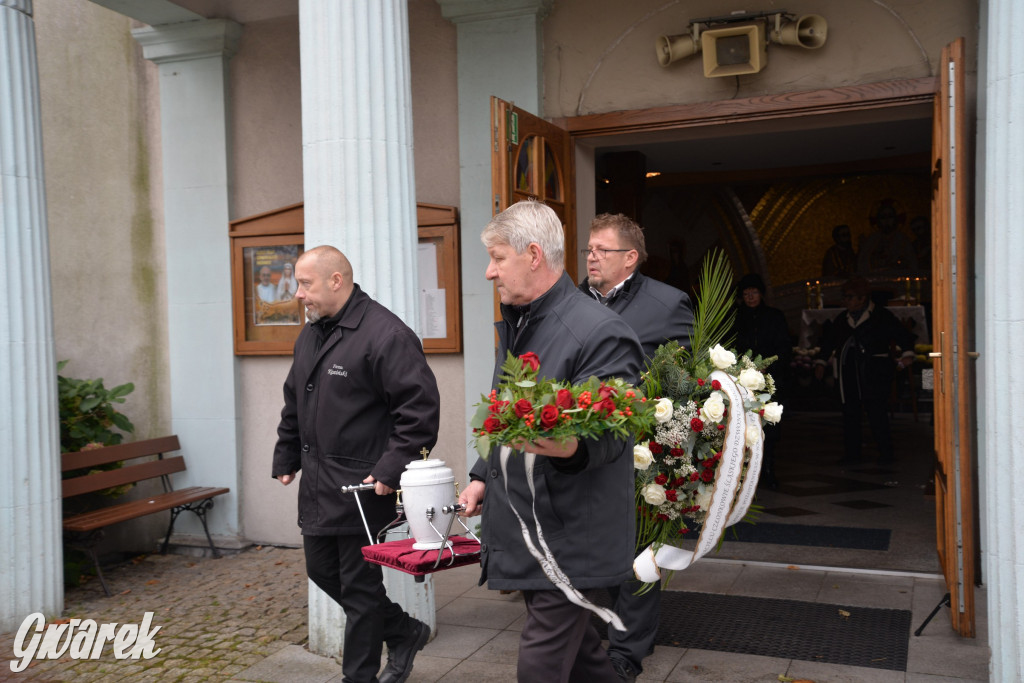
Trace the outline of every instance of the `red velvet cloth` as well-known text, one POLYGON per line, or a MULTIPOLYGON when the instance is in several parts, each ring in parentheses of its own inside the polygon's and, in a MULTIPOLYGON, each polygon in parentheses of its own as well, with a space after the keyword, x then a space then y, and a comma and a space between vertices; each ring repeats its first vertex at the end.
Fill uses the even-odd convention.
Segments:
POLYGON ((435 570, 434 565, 438 557, 438 550, 417 550, 412 547, 415 542, 412 538, 364 546, 361 551, 367 561, 417 576, 465 565, 480 562, 480 544, 475 540, 459 536, 452 536, 448 538, 454 547, 442 549, 441 560, 435 570), (452 561, 452 549, 455 555, 452 561))

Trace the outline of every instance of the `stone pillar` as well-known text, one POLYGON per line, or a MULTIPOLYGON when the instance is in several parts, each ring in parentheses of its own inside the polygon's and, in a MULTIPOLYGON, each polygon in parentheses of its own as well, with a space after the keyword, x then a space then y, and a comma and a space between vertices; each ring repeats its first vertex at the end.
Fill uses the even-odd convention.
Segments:
MULTIPOLYGON (((407 5, 405 0, 299 0, 301 66, 305 229, 305 248, 329 243, 343 251, 352 263, 355 280, 371 296, 382 303, 418 332, 417 231, 414 179, 407 5)), ((341 650, 345 619, 341 608, 309 581, 309 648, 323 655, 337 655, 341 650)), ((432 583, 414 584, 411 576, 385 569, 388 594, 414 616, 435 628, 432 583)))
POLYGON ((993 681, 1024 680, 1024 564, 1024 547, 1020 521, 1024 516, 1024 468, 1021 463, 1024 428, 1020 419, 1024 386, 1017 373, 1006 371, 1018 354, 1024 334, 1024 302, 1018 294, 1024 289, 1024 276, 1018 256, 1024 252, 1024 232, 1016 228, 1020 220, 1020 199, 1024 194, 1024 130, 1019 123, 1024 116, 1024 45, 1019 37, 1024 29, 1024 14, 1017 0, 990 0, 981 6, 982 41, 979 56, 978 237, 975 243, 981 260, 977 267, 977 301, 980 355, 977 377, 979 400, 979 482, 985 583, 987 587, 988 629, 991 652, 990 677, 993 681))
MULTIPOLYGON (((236 50, 241 26, 223 19, 189 21, 133 30, 133 35, 142 46, 145 58, 157 63, 159 71, 165 233, 166 237, 170 381, 172 429, 179 436, 188 460, 188 470, 176 476, 178 485, 227 486, 232 492, 218 501, 207 517, 218 545, 239 544, 241 480, 237 367, 233 344, 230 250, 228 234, 229 206, 227 63, 236 50)), ((206 545, 201 525, 189 514, 178 519, 175 538, 191 535, 199 548, 206 545)))
POLYGON ((0 323, 0 372, 5 388, 0 394, 0 525, 0 632, 15 631, 27 615, 40 611, 48 618, 59 616, 64 604, 57 393, 37 62, 31 0, 0 0, 0 248, 4 277, 0 323))

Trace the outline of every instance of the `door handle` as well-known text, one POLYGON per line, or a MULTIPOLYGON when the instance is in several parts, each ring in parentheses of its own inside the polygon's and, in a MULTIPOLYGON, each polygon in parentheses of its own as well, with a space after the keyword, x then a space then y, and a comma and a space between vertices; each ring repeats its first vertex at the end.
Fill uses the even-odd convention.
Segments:
POLYGON ((976 351, 969 351, 967 354, 969 358, 974 359, 976 359, 980 357, 980 353, 976 351))
POLYGON ((942 353, 940 352, 929 352, 928 355, 929 358, 940 358, 942 357, 942 353))

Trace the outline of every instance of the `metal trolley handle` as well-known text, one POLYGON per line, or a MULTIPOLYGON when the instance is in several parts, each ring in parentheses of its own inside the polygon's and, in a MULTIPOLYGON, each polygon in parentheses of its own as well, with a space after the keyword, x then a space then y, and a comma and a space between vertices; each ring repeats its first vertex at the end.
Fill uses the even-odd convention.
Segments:
POLYGON ((396 505, 396 518, 379 531, 375 542, 370 530, 368 524, 358 493, 360 491, 372 490, 376 487, 374 483, 359 483, 361 484, 346 485, 340 486, 340 491, 345 494, 350 493, 354 495, 357 506, 366 531, 369 544, 373 545, 381 542, 381 538, 391 529, 405 521, 404 507, 401 501, 401 490, 397 490, 398 498, 396 505))

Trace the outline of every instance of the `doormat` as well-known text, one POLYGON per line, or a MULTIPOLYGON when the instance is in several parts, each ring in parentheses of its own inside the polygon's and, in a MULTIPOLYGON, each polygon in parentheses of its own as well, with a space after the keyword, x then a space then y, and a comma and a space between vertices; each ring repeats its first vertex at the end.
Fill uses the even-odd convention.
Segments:
MULTIPOLYGON (((742 523, 731 526, 723 534, 724 541, 730 541, 852 549, 886 551, 890 548, 891 530, 887 529, 805 525, 758 522, 754 524, 742 523)), ((699 533, 699 529, 686 536, 696 538, 699 533)))
MULTIPOLYGON (((906 670, 912 613, 908 610, 856 607, 779 599, 664 590, 661 595, 660 619, 655 644, 670 647, 689 648, 900 671, 906 670)), ((593 620, 603 638, 607 638, 607 626, 595 616, 593 620)), ((597 602, 609 603, 606 591, 597 591, 597 602)))

